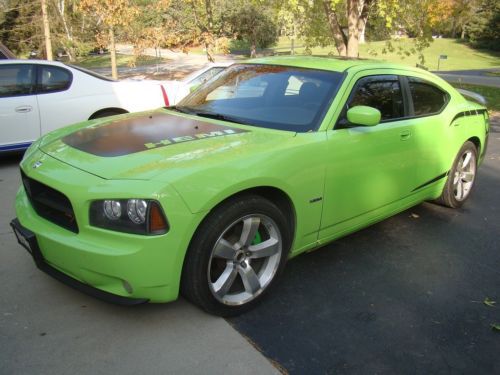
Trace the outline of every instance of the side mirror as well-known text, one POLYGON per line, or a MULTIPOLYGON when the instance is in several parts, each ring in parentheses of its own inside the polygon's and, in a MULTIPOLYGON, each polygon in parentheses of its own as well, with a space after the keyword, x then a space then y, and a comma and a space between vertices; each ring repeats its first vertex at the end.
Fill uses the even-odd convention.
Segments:
POLYGON ((379 110, 375 108, 367 106, 354 106, 347 111, 347 117, 348 121, 352 124, 364 126, 374 126, 380 123, 381 118, 381 114, 379 110))

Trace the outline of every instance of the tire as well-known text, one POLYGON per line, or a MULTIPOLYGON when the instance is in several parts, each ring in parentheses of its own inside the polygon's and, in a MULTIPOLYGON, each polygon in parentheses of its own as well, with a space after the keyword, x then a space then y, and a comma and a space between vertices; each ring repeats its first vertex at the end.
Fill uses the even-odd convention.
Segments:
POLYGON ((475 180, 477 169, 477 147, 471 142, 467 140, 461 148, 456 157, 447 179, 445 186, 441 195, 436 201, 439 204, 452 208, 460 208, 469 197, 475 182, 475 180))
POLYGON ((254 307, 275 283, 275 281, 283 271, 291 244, 291 235, 285 215, 273 202, 256 195, 247 195, 228 200, 214 209, 202 223, 196 232, 189 247, 184 264, 181 282, 181 292, 189 300, 211 314, 227 317, 238 315, 254 307))

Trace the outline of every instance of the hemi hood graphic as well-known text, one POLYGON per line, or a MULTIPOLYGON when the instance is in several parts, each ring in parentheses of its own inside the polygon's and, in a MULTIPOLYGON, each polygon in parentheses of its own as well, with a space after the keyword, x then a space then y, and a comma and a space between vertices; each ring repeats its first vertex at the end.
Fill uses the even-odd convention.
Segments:
MULTIPOLYGON (((150 113, 127 115, 121 118, 103 119, 90 124, 84 123, 57 130, 44 137, 41 142, 40 150, 61 162, 104 179, 125 179, 144 180, 159 179, 170 182, 194 173, 206 174, 209 179, 211 168, 230 170, 236 168, 246 169, 250 163, 260 162, 266 163, 269 153, 286 146, 296 135, 292 132, 259 128, 255 127, 247 130, 236 128, 225 122, 214 120, 200 121, 195 117, 162 109, 150 113)), ((45 172, 45 165, 37 170, 45 172)))
POLYGON ((109 157, 122 156, 134 153, 167 146, 178 143, 248 132, 244 130, 201 121, 186 117, 176 116, 171 114, 154 112, 149 115, 121 119, 99 126, 83 128, 62 138, 65 144, 81 151, 102 157, 109 157))

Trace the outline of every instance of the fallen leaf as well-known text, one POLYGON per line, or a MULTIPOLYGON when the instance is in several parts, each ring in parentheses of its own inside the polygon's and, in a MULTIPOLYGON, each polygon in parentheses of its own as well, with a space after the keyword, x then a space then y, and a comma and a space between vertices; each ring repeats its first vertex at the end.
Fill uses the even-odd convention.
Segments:
POLYGON ((489 299, 491 298, 486 297, 483 302, 486 306, 493 307, 495 307, 496 301, 489 299))
POLYGON ((491 326, 493 330, 500 331, 500 323, 492 323, 491 326))

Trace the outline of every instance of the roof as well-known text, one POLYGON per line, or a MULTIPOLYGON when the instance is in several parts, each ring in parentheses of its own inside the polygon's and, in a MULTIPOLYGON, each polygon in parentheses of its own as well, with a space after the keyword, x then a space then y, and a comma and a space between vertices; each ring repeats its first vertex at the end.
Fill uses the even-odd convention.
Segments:
POLYGON ((290 66, 328 70, 339 72, 343 72, 352 68, 370 68, 374 69, 381 68, 385 68, 425 72, 423 70, 416 68, 410 66, 390 63, 378 60, 354 58, 340 57, 299 56, 295 55, 296 56, 277 56, 253 59, 245 61, 248 63, 263 64, 270 64, 290 66))
POLYGON ((66 65, 62 63, 57 61, 42 60, 36 59, 11 59, 9 60, 0 60, 0 64, 10 64, 14 63, 17 64, 40 64, 51 65, 60 66, 64 66, 66 65))

